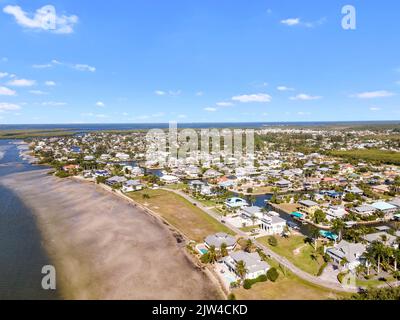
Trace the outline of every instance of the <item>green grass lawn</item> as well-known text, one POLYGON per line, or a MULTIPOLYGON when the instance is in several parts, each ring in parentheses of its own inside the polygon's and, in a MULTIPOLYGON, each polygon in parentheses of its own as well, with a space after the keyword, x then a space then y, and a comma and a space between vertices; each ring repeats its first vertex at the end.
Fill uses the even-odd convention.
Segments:
POLYGON ((254 284, 250 290, 247 290, 243 288, 234 289, 233 292, 238 300, 328 300, 345 299, 350 298, 351 294, 338 292, 315 285, 304 280, 298 277, 286 269, 285 274, 279 267, 278 263, 271 259, 267 259, 268 264, 272 267, 275 267, 279 273, 279 279, 274 283, 270 281, 258 283, 254 284))
POLYGON ((127 195, 136 201, 147 206, 150 209, 157 213, 168 221, 173 226, 180 230, 192 240, 199 242, 202 242, 206 236, 219 232, 224 232, 232 234, 231 230, 182 197, 172 192, 158 189, 159 190, 145 190, 128 194, 127 195), (150 195, 149 199, 142 198, 144 194, 150 195))
POLYGON ((295 265, 299 268, 313 275, 317 275, 320 268, 323 263, 322 257, 318 256, 318 260, 314 260, 312 257, 314 250, 313 246, 309 244, 304 242, 305 237, 301 236, 295 236, 293 235, 288 238, 276 237, 278 241, 278 246, 274 247, 268 244, 268 237, 259 238, 258 241, 271 249, 278 254, 284 257, 295 265), (296 254, 295 250, 301 248, 296 254))

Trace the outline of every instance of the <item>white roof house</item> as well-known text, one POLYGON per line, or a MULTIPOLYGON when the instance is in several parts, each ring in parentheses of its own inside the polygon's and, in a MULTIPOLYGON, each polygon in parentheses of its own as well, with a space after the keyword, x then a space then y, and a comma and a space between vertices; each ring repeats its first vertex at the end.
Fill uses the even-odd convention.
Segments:
POLYGON ((179 178, 175 176, 171 175, 164 175, 159 179, 162 181, 168 184, 171 184, 179 182, 179 178))
POLYGON ((266 274, 270 267, 269 264, 262 260, 258 253, 248 253, 243 251, 231 252, 227 257, 223 258, 223 261, 231 272, 236 272, 236 265, 239 261, 243 261, 247 270, 246 277, 248 279, 255 279, 261 275, 266 274))
POLYGON ((227 247, 228 250, 233 250, 236 245, 236 238, 232 236, 225 233, 220 232, 213 235, 207 236, 205 239, 205 244, 208 248, 212 246, 213 246, 217 249, 219 249, 223 243, 225 243, 227 247))
POLYGON ((352 243, 342 240, 335 246, 327 249, 326 253, 332 258, 332 263, 338 266, 345 260, 346 262, 344 267, 350 270, 354 269, 360 265, 362 256, 366 250, 366 246, 360 243, 352 243))

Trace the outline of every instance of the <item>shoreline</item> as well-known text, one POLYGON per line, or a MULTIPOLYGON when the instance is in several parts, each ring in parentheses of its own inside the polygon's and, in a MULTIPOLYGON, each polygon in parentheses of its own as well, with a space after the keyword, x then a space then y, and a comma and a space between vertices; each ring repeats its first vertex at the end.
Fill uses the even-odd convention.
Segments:
POLYGON ((5 176, 3 184, 12 188, 33 212, 42 235, 44 244, 50 258, 58 270, 57 276, 61 297, 68 299, 159 299, 196 300, 223 299, 220 289, 205 270, 196 265, 185 249, 180 246, 172 230, 157 218, 114 196, 106 190, 70 179, 66 181, 48 175, 48 169, 5 176))

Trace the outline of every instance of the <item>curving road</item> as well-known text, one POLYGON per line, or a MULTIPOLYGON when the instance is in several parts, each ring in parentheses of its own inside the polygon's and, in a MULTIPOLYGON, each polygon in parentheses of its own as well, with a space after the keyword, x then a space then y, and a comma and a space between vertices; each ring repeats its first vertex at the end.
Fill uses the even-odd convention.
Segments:
MULTIPOLYGON (((257 239, 254 239, 255 244, 273 259, 288 269, 299 277, 313 284, 337 291, 356 293, 362 288, 354 287, 344 286, 338 282, 328 281, 319 277, 314 276, 302 270, 297 267, 292 263, 285 258, 279 255, 264 245, 257 241, 257 239)), ((184 198, 194 204, 216 220, 221 221, 221 217, 213 211, 206 207, 200 202, 194 199, 188 195, 181 191, 163 188, 163 190, 176 193, 184 198)), ((244 232, 226 221, 225 225, 240 236, 248 238, 248 235, 244 232)))

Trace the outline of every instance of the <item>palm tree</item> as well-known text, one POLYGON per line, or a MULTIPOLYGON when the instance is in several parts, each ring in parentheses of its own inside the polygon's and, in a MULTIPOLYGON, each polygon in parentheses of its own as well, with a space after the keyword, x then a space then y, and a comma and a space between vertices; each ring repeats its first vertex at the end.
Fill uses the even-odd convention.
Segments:
POLYGON ((375 256, 373 251, 369 248, 364 254, 365 261, 366 261, 367 273, 368 277, 370 274, 370 267, 376 264, 375 256))
POLYGON ((251 253, 253 249, 254 245, 252 240, 250 239, 249 238, 246 242, 245 249, 246 252, 251 253))
POLYGON ((380 242, 380 241, 376 241, 372 243, 372 251, 377 259, 377 265, 378 269, 377 270, 378 274, 380 273, 380 269, 381 263, 385 256, 386 252, 386 248, 383 243, 380 242))
POLYGON ((338 233, 338 240, 339 242, 342 238, 343 229, 345 228, 345 223, 340 219, 335 219, 332 223, 332 230, 337 233, 338 233))
POLYGON ((235 271, 238 276, 240 277, 241 281, 242 282, 243 282, 245 278, 248 271, 248 269, 246 267, 245 262, 241 260, 236 263, 235 271))
POLYGON ((220 247, 220 252, 222 257, 226 257, 228 254, 227 245, 226 243, 222 243, 220 247))
POLYGON ((400 249, 397 249, 393 251, 394 266, 394 270, 395 272, 399 271, 397 269, 397 264, 399 263, 400 259, 400 249))
POLYGON ((318 228, 312 227, 310 231, 310 236, 312 240, 313 238, 314 242, 314 250, 317 250, 317 240, 319 239, 320 233, 318 228))
POLYGON ((218 258, 215 246, 211 245, 213 246, 210 246, 208 252, 209 258, 209 262, 212 264, 216 262, 218 258))

